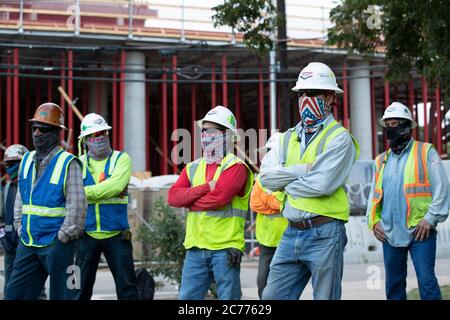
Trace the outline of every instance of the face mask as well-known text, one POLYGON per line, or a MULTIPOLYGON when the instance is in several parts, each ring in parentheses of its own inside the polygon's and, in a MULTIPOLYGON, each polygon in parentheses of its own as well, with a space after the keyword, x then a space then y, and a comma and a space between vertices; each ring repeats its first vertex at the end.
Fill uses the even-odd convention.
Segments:
POLYGON ((9 176, 10 179, 13 180, 18 176, 18 172, 20 163, 20 161, 17 161, 17 162, 13 164, 6 168, 6 171, 9 176))
POLYGON ((219 131, 213 132, 202 132, 201 137, 201 143, 203 151, 203 156, 208 164, 215 163, 219 163, 224 157, 227 150, 227 146, 229 145, 227 134, 222 132, 218 130, 219 131))
POLYGON ((304 129, 309 133, 311 132, 315 132, 320 124, 322 123, 331 112, 330 106, 326 105, 324 99, 317 97, 301 96, 299 99, 299 106, 300 116, 302 120, 304 129))
POLYGON ((48 132, 42 133, 38 136, 32 135, 34 145, 36 149, 36 158, 39 162, 43 160, 59 143, 60 139, 60 130, 56 128, 53 130, 48 132))
POLYGON ((93 138, 86 138, 84 143, 88 146, 88 156, 92 157, 95 160, 102 160, 108 157, 111 152, 109 137, 108 135, 104 135, 106 136, 102 136, 93 138))
POLYGON ((411 124, 408 122, 395 127, 387 127, 385 128, 386 132, 386 137, 389 144, 395 153, 399 152, 406 146, 410 139, 411 128, 411 124))

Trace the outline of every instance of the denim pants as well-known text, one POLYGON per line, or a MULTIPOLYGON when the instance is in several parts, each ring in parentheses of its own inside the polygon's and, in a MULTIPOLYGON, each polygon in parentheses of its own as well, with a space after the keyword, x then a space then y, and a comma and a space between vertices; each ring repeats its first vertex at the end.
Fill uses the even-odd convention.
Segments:
POLYGON ((301 230, 289 225, 285 231, 271 263, 268 281, 262 297, 265 300, 298 300, 310 278, 312 278, 313 296, 315 300, 339 300, 341 296, 341 282, 343 274, 343 253, 347 240, 344 222, 337 220, 326 223, 309 229, 301 230))
POLYGON ((421 241, 412 240, 408 247, 394 247, 389 245, 387 241, 383 242, 383 251, 386 279, 385 287, 388 300, 406 300, 407 254, 410 253, 417 277, 420 296, 422 300, 441 300, 441 294, 434 268, 435 267, 437 232, 433 230, 428 239, 421 241))
POLYGON ((139 298, 137 288, 137 283, 132 253, 132 245, 131 240, 122 240, 121 234, 105 239, 96 239, 86 234, 80 240, 80 254, 77 263, 81 269, 81 288, 78 293, 78 299, 83 300, 87 300, 91 299, 101 253, 103 252, 114 279, 116 287, 116 293, 119 300, 136 300, 139 298))
POLYGON ((37 300, 40 296, 43 287, 48 276, 50 276, 50 300, 71 300, 75 298, 75 291, 68 286, 69 278, 73 274, 69 272, 69 266, 74 265, 74 256, 76 241, 71 241, 65 244, 56 239, 52 244, 44 247, 36 247, 26 246, 20 242, 18 246, 12 272, 6 288, 5 300, 37 300))
POLYGON ((219 250, 210 250, 194 248, 187 250, 182 272, 182 280, 178 300, 203 300, 213 280, 216 282, 217 295, 219 300, 238 300, 241 298, 240 267, 233 267, 229 265, 229 257, 227 249, 219 250))
POLYGON ((261 251, 260 252, 258 266, 257 281, 258 295, 261 300, 263 291, 267 284, 267 281, 270 269, 270 264, 276 251, 276 247, 268 247, 260 244, 261 251))

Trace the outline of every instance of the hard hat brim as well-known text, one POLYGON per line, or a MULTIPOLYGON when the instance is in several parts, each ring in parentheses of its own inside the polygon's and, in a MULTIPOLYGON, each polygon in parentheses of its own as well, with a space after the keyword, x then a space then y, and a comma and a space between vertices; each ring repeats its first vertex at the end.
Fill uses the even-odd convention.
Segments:
POLYGON ((343 93, 344 91, 338 87, 336 86, 319 86, 309 85, 306 87, 299 85, 301 84, 295 84, 297 85, 290 89, 295 92, 296 92, 302 89, 309 90, 327 90, 334 91, 337 93, 343 93))
POLYGON ((42 123, 53 126, 59 128, 63 129, 64 130, 68 130, 66 129, 68 128, 63 125, 56 125, 52 123, 43 121, 42 120, 38 120, 34 118, 27 120, 30 122, 35 122, 42 123))
POLYGON ((411 128, 413 129, 417 127, 417 123, 414 119, 410 119, 405 117, 395 116, 397 117, 388 117, 384 118, 384 117, 379 120, 379 123, 384 129, 386 126, 384 122, 384 121, 390 119, 396 119, 400 118, 401 119, 405 119, 411 121, 411 128))
POLYGON ((207 119, 199 119, 201 120, 197 120, 197 124, 200 129, 201 129, 204 121, 205 121, 217 124, 223 126, 228 130, 232 132, 233 132, 234 141, 237 142, 241 140, 240 136, 236 133, 238 132, 229 128, 226 128, 223 124, 207 119))
POLYGON ((82 139, 82 138, 90 135, 96 132, 104 131, 106 130, 108 131, 112 129, 112 127, 108 125, 102 127, 98 127, 92 130, 87 130, 79 135, 78 138, 78 139, 82 139))

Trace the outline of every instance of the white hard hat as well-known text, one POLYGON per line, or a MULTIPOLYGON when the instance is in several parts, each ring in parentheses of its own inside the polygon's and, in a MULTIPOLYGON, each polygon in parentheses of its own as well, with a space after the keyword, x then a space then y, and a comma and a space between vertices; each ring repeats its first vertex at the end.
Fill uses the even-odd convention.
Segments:
POLYGON ((99 115, 94 113, 90 113, 85 116, 81 123, 81 131, 79 136, 78 139, 80 139, 96 132, 98 132, 106 130, 110 130, 112 129, 107 123, 103 117, 99 115))
POLYGON ((337 85, 335 76, 333 72, 326 64, 318 62, 310 62, 299 74, 298 79, 295 86, 290 90, 297 91, 307 89, 327 90, 331 90, 337 93, 342 93, 343 91, 337 85))
POLYGON ((412 127, 413 128, 417 127, 417 123, 416 122, 413 118, 411 112, 408 107, 398 102, 392 102, 386 109, 384 113, 382 118, 379 121, 379 122, 381 126, 385 127, 385 122, 383 122, 387 119, 396 118, 406 119, 411 121, 412 127))
POLYGON ((4 163, 8 161, 18 161, 22 159, 25 154, 29 151, 25 146, 18 144, 14 144, 10 146, 5 150, 3 161, 2 163, 4 163))
POLYGON ((227 108, 219 105, 210 110, 205 116, 205 117, 197 122, 198 126, 202 127, 204 121, 215 123, 233 131, 237 135, 236 126, 236 119, 233 113, 227 108))

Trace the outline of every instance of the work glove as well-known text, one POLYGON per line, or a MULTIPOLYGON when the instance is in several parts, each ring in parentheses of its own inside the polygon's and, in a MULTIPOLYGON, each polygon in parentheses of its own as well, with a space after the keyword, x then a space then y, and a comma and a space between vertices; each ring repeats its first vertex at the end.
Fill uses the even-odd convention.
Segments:
POLYGON ((242 256, 242 252, 239 250, 235 248, 229 248, 228 251, 229 258, 228 262, 231 267, 236 267, 237 269, 240 265, 242 256))

